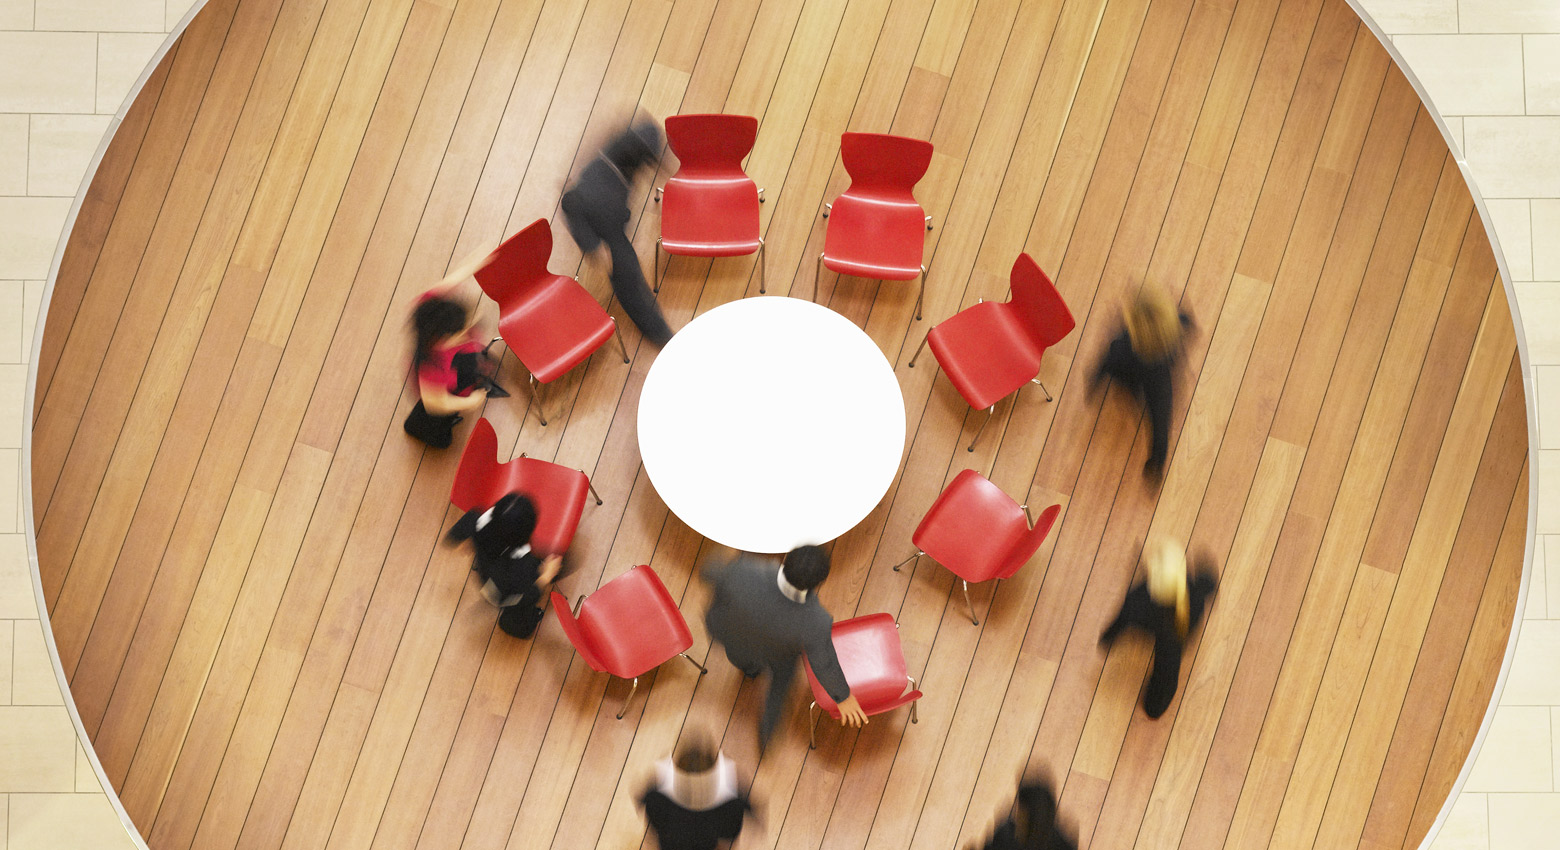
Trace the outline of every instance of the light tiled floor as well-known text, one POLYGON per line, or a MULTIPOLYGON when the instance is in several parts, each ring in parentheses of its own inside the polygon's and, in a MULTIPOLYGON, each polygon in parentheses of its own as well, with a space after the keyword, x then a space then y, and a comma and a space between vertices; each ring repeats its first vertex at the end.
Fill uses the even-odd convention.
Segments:
MULTIPOLYGON (((1484 746, 1433 847, 1437 850, 1521 850, 1556 847, 1560 828, 1560 410, 1560 273, 1560 0, 1359 0, 1421 79, 1484 196, 1514 279, 1535 382, 1539 425, 1539 534, 1515 659, 1484 746)), ((44 280, 69 208, 92 156, 135 79, 196 0, 0 0, 0 850, 132 846, 74 734, 49 662, 27 567, 19 473, 26 373, 44 280)))

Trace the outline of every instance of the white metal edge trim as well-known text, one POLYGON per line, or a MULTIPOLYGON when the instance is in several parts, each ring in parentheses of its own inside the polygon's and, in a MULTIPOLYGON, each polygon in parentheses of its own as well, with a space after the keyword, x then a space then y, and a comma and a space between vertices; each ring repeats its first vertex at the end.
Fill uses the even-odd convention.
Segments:
POLYGON ((24 509, 24 535, 35 601, 50 662, 81 749, 85 752, 100 787, 133 845, 141 850, 149 850, 136 825, 132 822, 105 773, 93 746, 84 729, 60 661, 41 584, 31 493, 32 412, 35 401, 38 365, 48 309, 62 258, 85 198, 105 154, 125 116, 153 72, 208 0, 197 0, 170 32, 139 75, 111 120, 82 180, 67 216, 52 259, 37 313, 22 411, 23 422, 20 467, 20 484, 24 509))

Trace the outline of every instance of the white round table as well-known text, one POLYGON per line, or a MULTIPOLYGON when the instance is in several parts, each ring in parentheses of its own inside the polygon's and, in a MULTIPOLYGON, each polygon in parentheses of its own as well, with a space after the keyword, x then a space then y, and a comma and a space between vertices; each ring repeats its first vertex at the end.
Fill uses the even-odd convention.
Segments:
POLYGON ((905 407, 894 371, 873 340, 842 315, 806 300, 787 297, 753 297, 721 305, 695 318, 666 345, 646 376, 638 411, 638 436, 643 464, 660 497, 683 522, 710 540, 748 552, 781 553, 800 545, 826 543, 857 525, 881 500, 897 472, 905 441, 905 407))

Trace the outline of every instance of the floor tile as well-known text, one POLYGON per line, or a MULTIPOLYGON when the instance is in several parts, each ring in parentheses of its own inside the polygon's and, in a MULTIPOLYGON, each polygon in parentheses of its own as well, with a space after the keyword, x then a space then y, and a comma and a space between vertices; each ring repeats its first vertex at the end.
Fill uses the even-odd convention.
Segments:
POLYGON ((1551 0, 1459 0, 1459 32, 1468 33, 1560 33, 1560 5, 1551 0))
MULTIPOLYGON (((26 366, 21 364, 0 364, 0 411, 20 411, 25 400, 26 366)), ((21 444, 22 417, 18 416, 14 414, 0 416, 0 448, 19 448, 21 444)))
POLYGON ((0 705, 9 705, 11 688, 13 647, 13 621, 7 620, 0 620, 0 705))
MULTIPOLYGON (((1543 534, 1560 533, 1560 450, 1540 450, 1538 461, 1537 527, 1535 531, 1543 534)), ((1560 704, 1560 699, 1556 699, 1556 704, 1560 704)))
POLYGON ((117 112, 125 102, 131 88, 166 39, 166 35, 158 32, 149 34, 141 33, 106 33, 100 36, 97 59, 98 67, 96 91, 96 108, 98 112, 111 114, 117 112))
POLYGON ((1534 555, 1533 566, 1529 574, 1529 584, 1526 603, 1522 616, 1526 619, 1544 619, 1548 617, 1547 567, 1544 557, 1545 550, 1544 535, 1538 535, 1534 543, 1534 555))
POLYGON ((97 151, 112 120, 108 115, 39 115, 31 116, 28 168, 28 194, 35 196, 61 196, 73 198, 79 191, 87 169, 97 151))
MULTIPOLYGON (((1550 618, 1560 619, 1560 537, 1539 536, 1543 543, 1543 564, 1546 570, 1547 612, 1550 618)), ((1559 759, 1556 765, 1560 765, 1559 759)))
POLYGON ((135 847, 104 794, 61 793, 12 795, 10 810, 10 846, 5 850, 79 850, 86 847, 95 850, 117 850, 135 847))
POLYGON ((1523 35, 1523 49, 1525 88, 1525 111, 1531 115, 1549 115, 1560 114, 1560 34, 1523 35))
POLYGON ((0 619, 37 619, 38 613, 26 553, 24 536, 20 534, 0 534, 0 619))
POLYGON ((82 113, 94 111, 97 51, 97 36, 89 33, 0 32, 0 112, 18 113, 33 112, 73 112, 82 113))
POLYGON ((204 4, 205 0, 166 0, 165 23, 165 30, 170 32, 178 25, 190 8, 198 4, 204 4))
POLYGON ((1481 192, 1487 198, 1518 197, 1560 197, 1560 116, 1507 117, 1497 116, 1470 116, 1464 119, 1464 149, 1466 158, 1481 192))
POLYGON ((14 646, 12 692, 12 705, 63 705, 63 697, 50 660, 42 632, 42 623, 38 620, 16 620, 14 627, 14 646))
POLYGON ((1520 625, 1520 635, 1505 687, 1500 697, 1500 705, 1536 706, 1560 706, 1560 676, 1554 675, 1555 659, 1560 658, 1560 620, 1523 620, 1520 625))
POLYGON ((1530 202, 1526 199, 1488 199, 1486 204, 1500 249, 1506 260, 1513 282, 1533 280, 1533 244, 1530 202))
POLYGON ((42 280, 24 281, 24 301, 22 318, 23 336, 23 362, 30 362, 37 329, 37 321, 44 284, 42 280))
MULTIPOLYGON (((2 706, 0 710, 0 792, 31 792, 72 791, 74 787, 74 752, 77 742, 75 732, 64 706, 2 706)), ((13 819, 11 841, 16 846, 16 829, 19 824, 13 819)), ((74 846, 87 847, 91 845, 80 844, 74 846)))
POLYGON ((1454 33, 1458 31, 1457 0, 1363 0, 1367 12, 1380 27, 1383 32, 1395 34, 1402 33, 1454 33))
POLYGON ((1433 105, 1444 115, 1522 115, 1524 111, 1524 73, 1521 35, 1480 35, 1402 34, 1392 41, 1424 86, 1433 105), (1478 69, 1478 73, 1469 73, 1469 69, 1478 69))
POLYGON ((23 336, 22 323, 24 296, 24 285, 22 281, 0 281, 0 363, 22 363, 23 336))
POLYGON ((0 197, 0 231, 6 238, 0 241, 0 279, 42 280, 47 277, 72 199, 65 198, 0 197))
POLYGON ((24 114, 0 114, 0 195, 23 195, 27 193, 28 116, 24 114))
POLYGON ((33 29, 99 32, 161 32, 164 28, 165 7, 163 0, 48 0, 36 6, 33 29))
POLYGON ((1450 147, 1456 157, 1462 156, 1464 150, 1463 141, 1463 118, 1455 116, 1449 117, 1443 116, 1443 121, 1450 135, 1450 147))
POLYGON ((1464 788, 1467 792, 1548 792, 1553 790, 1552 764, 1550 741, 1550 711, 1548 706, 1503 706, 1498 707, 1464 788))
POLYGON ((1560 279, 1560 199, 1534 199, 1530 202, 1532 219, 1531 231, 1536 235, 1533 246, 1533 272, 1536 279, 1549 280, 1560 279))
POLYGON ((7 850, 9 827, 8 823, 9 819, 9 806, 8 795, 0 794, 0 850, 7 850))
POLYGON ((1560 364, 1560 284, 1548 282, 1536 283, 1516 283, 1515 288, 1521 321, 1531 363, 1535 365, 1549 365, 1560 364))
POLYGON ((1482 794, 1462 793, 1455 801, 1447 818, 1431 846, 1431 850, 1489 850, 1487 796, 1482 794))
POLYGON ((78 740, 75 770, 75 792, 80 793, 101 793, 101 787, 93 770, 92 765, 78 740))
POLYGON ((1490 850, 1555 850, 1555 836, 1560 835, 1560 794, 1493 794, 1488 797, 1490 833, 1490 850))
POLYGON ((34 0, 0 0, 0 29, 9 30, 27 30, 32 28, 34 0))
POLYGON ((0 534, 19 533, 24 529, 17 527, 18 506, 20 490, 20 449, 0 449, 0 534))

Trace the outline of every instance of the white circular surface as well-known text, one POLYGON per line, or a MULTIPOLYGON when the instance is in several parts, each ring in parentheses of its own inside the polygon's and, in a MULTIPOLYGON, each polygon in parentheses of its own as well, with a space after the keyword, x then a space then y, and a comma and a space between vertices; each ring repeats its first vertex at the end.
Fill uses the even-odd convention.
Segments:
POLYGON ((809 301, 787 297, 755 297, 728 303, 695 318, 669 341, 646 376, 638 411, 638 434, 643 464, 662 499, 683 522, 712 540, 740 550, 767 553, 785 552, 799 545, 826 543, 858 524, 879 502, 897 473, 905 441, 905 408, 894 371, 871 338, 840 314, 809 301))

